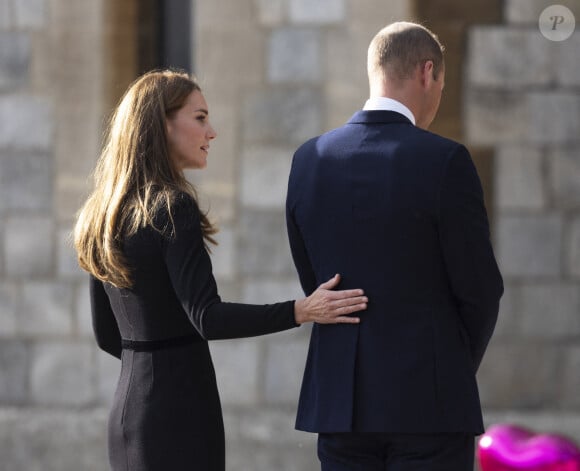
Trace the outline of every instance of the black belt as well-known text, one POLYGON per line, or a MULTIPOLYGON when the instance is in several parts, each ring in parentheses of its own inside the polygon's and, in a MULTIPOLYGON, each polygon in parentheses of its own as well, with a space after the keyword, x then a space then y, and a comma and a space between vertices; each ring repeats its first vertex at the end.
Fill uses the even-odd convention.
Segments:
POLYGON ((197 343, 206 342, 200 335, 192 335, 156 340, 137 340, 121 339, 122 348, 138 352, 147 352, 183 346, 197 343))

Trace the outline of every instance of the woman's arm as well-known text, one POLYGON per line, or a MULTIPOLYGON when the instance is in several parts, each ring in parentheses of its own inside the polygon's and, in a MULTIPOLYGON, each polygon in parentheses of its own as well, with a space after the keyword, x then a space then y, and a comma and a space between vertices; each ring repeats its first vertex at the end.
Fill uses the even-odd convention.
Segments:
POLYGON ((121 338, 117 323, 110 305, 109 299, 104 289, 102 282, 91 275, 89 280, 92 322, 96 340, 99 347, 106 352, 118 358, 121 358, 121 338))
POLYGON ((218 294, 209 256, 204 247, 199 218, 199 211, 193 200, 185 199, 175 205, 173 216, 175 231, 174 236, 165 240, 163 249, 167 268, 175 291, 190 320, 205 339, 223 339, 261 335, 285 330, 306 322, 335 323, 357 323, 359 319, 348 317, 349 314, 366 308, 366 299, 361 290, 330 291, 339 281, 338 276, 322 285, 309 297, 296 301, 289 301, 266 305, 256 305, 222 302, 218 294))

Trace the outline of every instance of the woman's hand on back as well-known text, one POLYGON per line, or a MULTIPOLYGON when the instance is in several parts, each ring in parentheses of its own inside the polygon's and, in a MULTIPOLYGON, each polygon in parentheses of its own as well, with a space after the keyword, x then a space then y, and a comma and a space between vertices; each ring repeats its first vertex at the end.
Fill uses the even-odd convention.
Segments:
POLYGON ((348 316, 351 314, 366 309, 368 301, 362 289, 343 290, 333 291, 332 289, 337 286, 340 281, 340 276, 338 274, 326 282, 321 284, 311 295, 295 302, 295 320, 297 324, 302 324, 308 322, 314 322, 322 324, 348 323, 353 324, 360 322, 360 318, 348 316))

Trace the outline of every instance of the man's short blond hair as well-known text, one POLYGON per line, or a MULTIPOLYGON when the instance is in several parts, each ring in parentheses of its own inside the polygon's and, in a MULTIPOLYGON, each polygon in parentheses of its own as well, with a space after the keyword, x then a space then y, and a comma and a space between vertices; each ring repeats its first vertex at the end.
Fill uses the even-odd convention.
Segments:
POLYGON ((436 80, 444 64, 443 54, 444 48, 435 34, 423 26, 415 23, 407 22, 396 22, 387 26, 377 33, 371 42, 368 51, 368 71, 370 76, 380 73, 387 79, 394 82, 400 82, 412 77, 417 66, 431 60, 434 65, 434 76, 436 80))

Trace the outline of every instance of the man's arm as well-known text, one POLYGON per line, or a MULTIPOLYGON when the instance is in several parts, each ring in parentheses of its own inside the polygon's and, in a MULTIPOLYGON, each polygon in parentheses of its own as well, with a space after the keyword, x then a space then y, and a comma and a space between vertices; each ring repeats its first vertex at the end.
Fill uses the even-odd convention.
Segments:
POLYGON ((286 219, 289 242, 294 263, 297 270, 303 291, 308 296, 317 288, 318 284, 305 246, 304 241, 295 218, 295 207, 297 198, 296 193, 295 182, 296 176, 295 176, 296 154, 293 159, 289 180, 286 202, 286 219))
POLYGON ((491 244, 488 220, 483 198, 483 193, 476 169, 467 150, 464 146, 459 146, 450 157, 447 168, 442 180, 440 195, 439 230, 442 249, 452 289, 460 310, 461 319, 469 340, 474 367, 478 369, 496 324, 499 308, 499 300, 503 292, 503 281, 496 262, 491 244))

